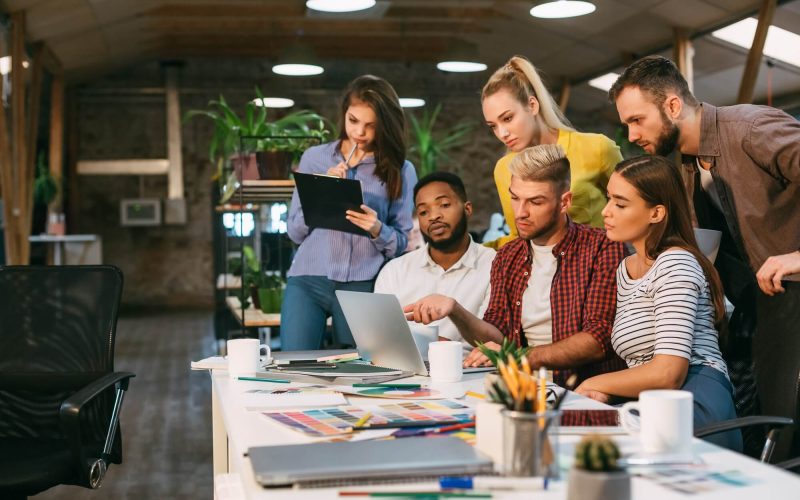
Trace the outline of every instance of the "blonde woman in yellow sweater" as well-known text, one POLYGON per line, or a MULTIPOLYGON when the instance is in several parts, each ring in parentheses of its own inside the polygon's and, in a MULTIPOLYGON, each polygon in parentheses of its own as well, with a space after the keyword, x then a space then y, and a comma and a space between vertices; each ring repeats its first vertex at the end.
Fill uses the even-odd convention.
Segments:
POLYGON ((581 133, 573 129, 542 82, 532 63, 522 56, 514 56, 493 74, 482 90, 482 107, 485 120, 498 139, 508 147, 509 152, 496 163, 494 176, 504 216, 511 231, 509 235, 485 244, 497 249, 518 236, 509 191, 511 176, 508 166, 515 155, 527 147, 543 144, 558 144, 562 146, 570 163, 573 200, 569 215, 576 222, 603 228, 601 212, 606 203, 606 186, 616 164, 622 160, 619 148, 613 141, 601 134, 581 133))

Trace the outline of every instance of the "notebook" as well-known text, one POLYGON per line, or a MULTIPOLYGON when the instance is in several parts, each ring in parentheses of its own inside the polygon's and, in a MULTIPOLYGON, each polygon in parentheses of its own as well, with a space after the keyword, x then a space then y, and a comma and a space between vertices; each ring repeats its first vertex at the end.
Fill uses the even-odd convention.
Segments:
POLYGON ((256 481, 267 487, 284 487, 294 485, 308 485, 329 486, 326 481, 338 484, 349 481, 354 482, 367 479, 390 478, 401 478, 420 475, 433 476, 491 473, 493 465, 490 459, 460 439, 451 437, 423 438, 411 437, 402 439, 356 442, 342 442, 260 447, 249 448, 248 452, 256 481))

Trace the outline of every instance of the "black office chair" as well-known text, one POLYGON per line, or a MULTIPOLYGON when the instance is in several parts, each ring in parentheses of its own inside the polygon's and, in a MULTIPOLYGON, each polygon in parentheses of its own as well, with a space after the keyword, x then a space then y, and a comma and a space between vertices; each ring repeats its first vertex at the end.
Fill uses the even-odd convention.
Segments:
POLYGON ((110 266, 9 266, 0 268, 0 498, 21 498, 38 493, 58 484, 69 484, 92 488, 98 488, 110 463, 122 463, 121 436, 118 421, 121 404, 132 373, 113 371, 115 332, 123 279, 120 269, 110 266))

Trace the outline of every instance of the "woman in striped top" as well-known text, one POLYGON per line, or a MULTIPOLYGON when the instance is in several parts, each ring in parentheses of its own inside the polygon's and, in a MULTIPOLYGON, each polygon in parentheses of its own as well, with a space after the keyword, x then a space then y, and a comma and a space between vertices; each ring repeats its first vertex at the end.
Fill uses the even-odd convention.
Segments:
POLYGON ((396 93, 387 80, 371 75, 357 77, 348 85, 341 103, 340 138, 333 142, 310 148, 304 153, 299 166, 299 172, 332 175, 361 181, 364 203, 359 211, 350 210, 340 215, 369 234, 361 235, 332 230, 308 228, 297 192, 293 194, 288 221, 288 235, 299 247, 290 268, 282 308, 281 341, 283 350, 307 350, 320 348, 327 318, 331 316, 336 343, 353 346, 354 340, 335 295, 336 290, 372 292, 375 277, 385 261, 403 253, 412 226, 413 192, 417 179, 413 165, 405 159, 405 118, 396 93))
MULTIPOLYGON (((636 399, 641 391, 652 389, 682 389, 694 393, 694 427, 736 417, 732 386, 728 378, 726 365, 720 353, 718 332, 725 319, 723 290, 713 264, 699 251, 690 221, 688 201, 679 173, 669 161, 659 156, 641 156, 618 163, 608 185, 609 201, 603 212, 608 239, 631 243, 636 253, 623 260, 617 271, 617 310, 611 338, 615 352, 626 361, 629 369, 588 378, 578 387, 577 392, 605 402, 612 396, 636 399)), ((736 431, 714 436, 708 439, 725 447, 741 450, 741 434, 736 431)))

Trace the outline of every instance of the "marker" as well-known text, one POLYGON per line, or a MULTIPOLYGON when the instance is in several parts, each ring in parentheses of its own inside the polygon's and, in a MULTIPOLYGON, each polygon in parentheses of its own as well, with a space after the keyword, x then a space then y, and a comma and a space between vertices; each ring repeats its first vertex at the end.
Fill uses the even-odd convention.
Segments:
POLYGON ((290 383, 290 380, 278 379, 274 379, 254 377, 244 377, 240 376, 237 380, 248 381, 268 382, 275 383, 290 383))
POLYGON ((427 492, 415 491, 400 491, 396 492, 382 491, 378 492, 360 491, 339 491, 339 497, 359 496, 375 498, 402 498, 425 499, 435 500, 439 498, 492 498, 492 493, 479 493, 447 491, 431 491, 427 492))
POLYGON ((354 383, 351 387, 360 388, 389 388, 412 389, 422 388, 421 384, 390 384, 392 383, 385 384, 381 384, 377 383, 373 384, 365 383, 354 383))
POLYGON ((537 477, 525 478, 508 478, 491 476, 457 477, 443 477, 439 479, 440 488, 444 489, 469 490, 475 489, 484 490, 502 490, 513 491, 536 490, 543 490, 547 489, 547 482, 546 478, 537 477))
POLYGON ((355 423, 354 428, 358 428, 362 427, 368 422, 372 415, 371 412, 368 412, 363 416, 355 423))
POLYGON ((468 396, 479 399, 486 399, 486 395, 471 391, 467 391, 466 394, 468 396))

